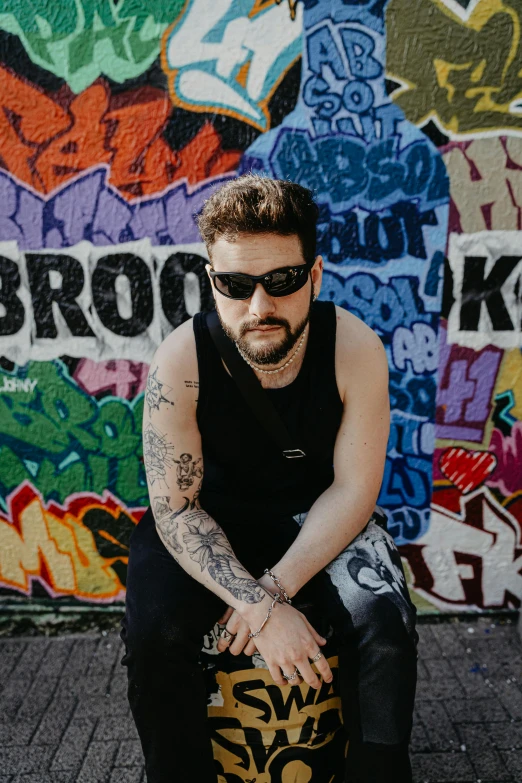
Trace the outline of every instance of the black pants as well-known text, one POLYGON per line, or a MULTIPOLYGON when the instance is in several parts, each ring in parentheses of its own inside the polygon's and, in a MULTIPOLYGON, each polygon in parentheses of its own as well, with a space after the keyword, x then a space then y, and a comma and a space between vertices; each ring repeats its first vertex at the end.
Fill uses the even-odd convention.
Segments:
MULTIPOLYGON (((399 556, 390 536, 371 520, 361 534, 325 569, 313 578, 295 597, 294 604, 312 607, 314 617, 319 618, 317 631, 324 634, 326 625, 334 629, 339 641, 339 670, 343 720, 349 735, 346 780, 350 783, 410 783, 412 779, 408 751, 416 683, 417 639, 414 608, 409 598, 399 556)), ((187 574, 170 555, 159 538, 150 508, 131 535, 125 615, 121 635, 127 649, 122 662, 128 669, 128 697, 145 756, 148 783, 216 783, 217 779, 207 725, 207 702, 205 684, 199 658, 204 637, 227 608, 223 601, 187 574)), ((305 515, 266 524, 253 538, 251 523, 223 526, 239 560, 257 578, 281 557, 297 534, 305 515)))

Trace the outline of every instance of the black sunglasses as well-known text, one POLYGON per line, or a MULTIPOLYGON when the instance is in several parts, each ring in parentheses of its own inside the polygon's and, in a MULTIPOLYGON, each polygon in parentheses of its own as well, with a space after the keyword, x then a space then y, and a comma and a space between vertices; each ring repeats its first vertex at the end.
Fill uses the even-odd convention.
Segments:
POLYGON ((210 275, 217 291, 225 297, 238 300, 248 299, 254 292, 257 283, 261 283, 267 294, 274 297, 283 297, 298 291, 306 284, 312 264, 306 262, 305 264, 284 267, 273 270, 262 275, 252 275, 234 272, 229 273, 210 271, 210 275))

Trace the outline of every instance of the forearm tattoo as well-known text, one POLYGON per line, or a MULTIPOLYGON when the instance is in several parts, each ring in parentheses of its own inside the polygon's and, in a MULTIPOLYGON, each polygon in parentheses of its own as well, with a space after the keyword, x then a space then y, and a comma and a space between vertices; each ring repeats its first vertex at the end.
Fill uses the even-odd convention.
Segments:
POLYGON ((266 593, 255 580, 251 578, 235 557, 230 544, 223 531, 209 515, 201 509, 184 516, 184 520, 188 531, 183 534, 183 541, 191 559, 199 563, 202 572, 206 569, 212 578, 221 586, 228 590, 237 600, 251 604, 260 602, 265 597, 266 593))
POLYGON ((184 504, 174 512, 170 507, 170 496, 155 496, 153 503, 154 517, 163 542, 177 562, 184 551, 179 535, 179 526, 181 522, 187 530, 181 537, 190 558, 199 564, 202 573, 206 571, 215 582, 227 590, 238 600, 250 604, 258 603, 265 597, 266 593, 241 565, 235 556, 230 544, 221 528, 208 514, 199 507, 197 501, 198 489, 192 501, 184 497, 184 504))
POLYGON ((175 519, 186 511, 191 505, 187 499, 182 507, 176 511, 172 512, 170 505, 170 497, 165 496, 154 498, 154 516, 157 524, 161 529, 165 543, 169 545, 178 554, 183 554, 183 549, 178 540, 178 528, 179 524, 175 519))
MULTIPOLYGON (((198 563, 202 572, 206 571, 213 580, 238 600, 250 604, 261 602, 266 594, 264 590, 239 563, 225 534, 216 522, 199 506, 198 499, 203 477, 203 466, 202 457, 193 458, 192 453, 182 452, 176 459, 176 449, 166 436, 149 421, 144 430, 143 437, 144 462, 151 495, 152 508, 158 531, 165 545, 175 560, 181 564, 182 555, 186 552, 192 560, 198 563), (180 508, 171 508, 171 495, 162 493, 174 490, 174 480, 179 491, 187 493, 180 508)), ((149 415, 163 403, 173 404, 164 395, 172 390, 157 379, 157 368, 149 376, 146 395, 149 415)))

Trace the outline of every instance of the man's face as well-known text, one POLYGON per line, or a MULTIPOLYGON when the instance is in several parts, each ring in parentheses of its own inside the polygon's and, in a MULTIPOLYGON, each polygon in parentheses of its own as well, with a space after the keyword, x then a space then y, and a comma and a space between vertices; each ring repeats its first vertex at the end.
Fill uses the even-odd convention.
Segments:
MULTIPOLYGON (((212 286, 217 310, 226 333, 237 342, 240 349, 253 363, 263 365, 278 364, 289 354, 301 335, 309 319, 312 294, 319 295, 323 267, 322 258, 318 256, 306 285, 294 293, 283 297, 273 297, 266 293, 262 285, 258 284, 250 298, 245 300, 234 300, 224 297, 212 286)), ((240 272, 253 275, 261 275, 281 267, 305 264, 300 243, 297 235, 285 236, 268 233, 264 234, 240 234, 234 243, 219 237, 212 247, 213 270, 220 272, 240 272)))

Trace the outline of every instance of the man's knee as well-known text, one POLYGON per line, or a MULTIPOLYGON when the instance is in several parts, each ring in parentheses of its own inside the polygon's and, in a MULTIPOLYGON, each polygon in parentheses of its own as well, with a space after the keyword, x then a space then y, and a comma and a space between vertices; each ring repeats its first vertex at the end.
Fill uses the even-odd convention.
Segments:
POLYGON ((360 647, 371 647, 385 656, 392 666, 393 661, 399 661, 404 657, 408 660, 416 659, 417 654, 416 650, 418 638, 416 630, 416 622, 415 609, 406 605, 398 606, 381 597, 381 599, 373 595, 368 597, 365 609, 362 613, 363 620, 359 622, 357 629, 360 637, 360 647))
POLYGON ((122 630, 120 635, 125 645, 125 654, 121 662, 126 666, 145 667, 151 677, 163 664, 178 665, 197 659, 201 646, 201 639, 194 639, 189 629, 177 618, 159 615, 134 618, 127 613, 122 623, 122 630))

